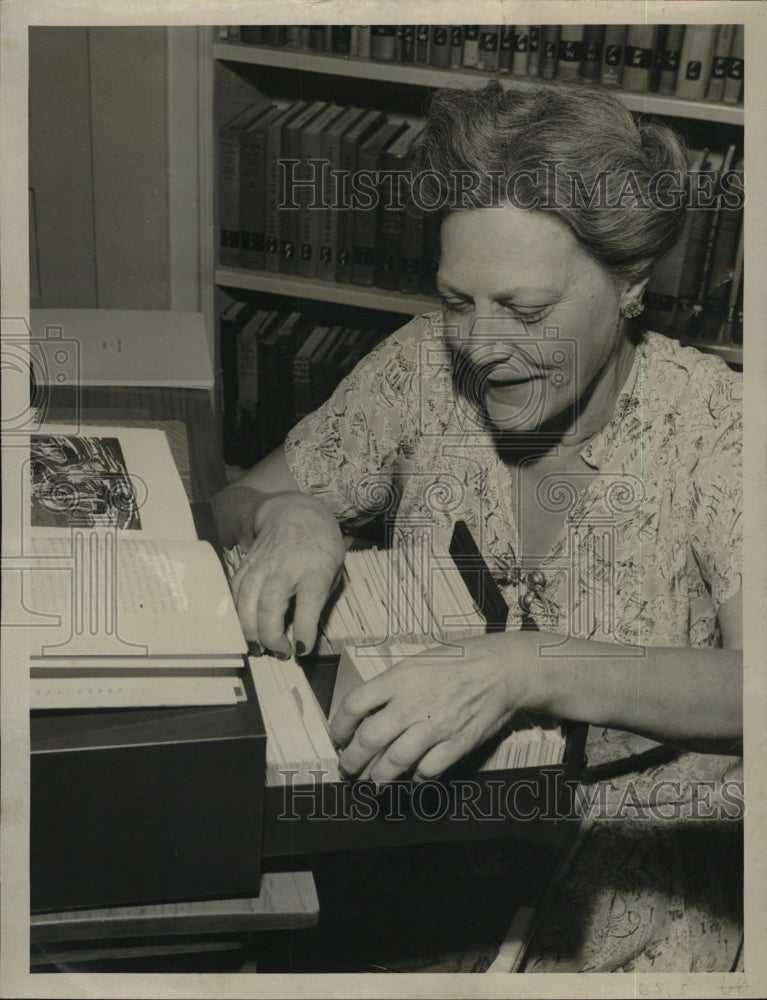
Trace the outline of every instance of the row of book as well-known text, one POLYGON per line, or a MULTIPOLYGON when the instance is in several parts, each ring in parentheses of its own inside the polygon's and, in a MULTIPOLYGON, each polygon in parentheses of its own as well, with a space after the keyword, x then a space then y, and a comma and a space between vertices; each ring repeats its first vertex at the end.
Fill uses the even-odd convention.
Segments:
POLYGON ((392 315, 388 326, 362 327, 318 321, 297 311, 258 308, 254 302, 235 300, 220 316, 222 383, 224 406, 223 423, 224 457, 227 464, 249 467, 278 446, 296 422, 325 402, 336 386, 370 350, 398 325, 399 320, 392 315))
POLYGON ((743 261, 744 231, 743 160, 737 156, 736 147, 731 145, 724 151, 705 149, 691 150, 689 154, 690 189, 698 194, 688 212, 687 224, 682 238, 655 270, 645 294, 645 322, 649 328, 689 341, 739 347, 743 342, 743 261))
POLYGON ((221 126, 219 148, 219 261, 223 265, 412 293, 435 293, 439 220, 436 213, 419 211, 407 203, 407 190, 392 190, 393 179, 406 170, 421 129, 420 120, 357 107, 345 107, 321 101, 270 101, 261 99, 221 126))
POLYGON ((492 73, 505 72, 518 77, 570 80, 579 78, 634 92, 655 92, 684 99, 739 103, 742 98, 744 71, 744 26, 727 24, 663 25, 476 25, 270 26, 238 25, 221 27, 219 36, 227 40, 364 59, 422 65, 448 69, 473 69, 492 73))

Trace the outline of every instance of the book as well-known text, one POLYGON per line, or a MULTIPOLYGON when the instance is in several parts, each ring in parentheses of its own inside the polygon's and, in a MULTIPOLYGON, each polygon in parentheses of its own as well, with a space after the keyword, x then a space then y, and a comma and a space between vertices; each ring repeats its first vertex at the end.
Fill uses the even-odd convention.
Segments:
POLYGON ((280 270, 280 220, 281 216, 280 205, 283 199, 284 191, 282 169, 279 162, 282 144, 283 129, 288 122, 302 113, 308 106, 307 101, 297 101, 288 106, 279 116, 269 122, 266 128, 266 181, 265 204, 265 270, 276 273, 280 270))
POLYGON ((353 233, 353 246, 351 264, 351 283, 363 286, 372 286, 375 281, 375 266, 378 231, 379 200, 380 190, 377 180, 383 153, 404 127, 406 123, 386 121, 376 132, 359 146, 357 164, 358 177, 365 176, 370 179, 372 188, 369 198, 360 201, 353 211, 352 229, 353 233))
POLYGON ((595 82, 599 81, 602 62, 602 55, 605 33, 605 27, 601 25, 586 24, 583 30, 583 44, 580 71, 580 77, 595 82))
POLYGON ((735 28, 730 56, 727 65, 727 75, 724 88, 723 102, 727 104, 738 104, 742 98, 744 75, 744 37, 745 29, 743 24, 738 24, 735 28))
MULTIPOLYGON (((689 208, 683 234, 675 245, 657 265, 645 292, 645 320, 649 328, 664 333, 672 332, 677 324, 679 298, 685 288, 689 289, 696 282, 697 273, 685 283, 685 272, 695 265, 690 245, 699 243, 698 230, 708 224, 709 216, 707 212, 689 208)), ((690 150, 688 171, 691 189, 696 190, 698 186, 697 178, 702 175, 708 164, 708 149, 690 150)))
POLYGON ((240 239, 239 260, 240 266, 246 269, 262 270, 265 265, 266 181, 266 130, 268 125, 285 110, 284 104, 280 107, 275 105, 242 130, 240 142, 240 239))
POLYGON ((262 454, 261 422, 259 408, 263 409, 264 391, 269 396, 268 389, 262 389, 263 375, 260 368, 261 343, 270 330, 277 324, 280 314, 277 310, 261 309, 238 331, 236 345, 238 390, 237 405, 236 440, 237 464, 249 468, 262 454))
POLYGON ((463 27, 454 25, 450 27, 450 60, 449 64, 451 68, 460 69, 462 65, 463 47, 463 27))
POLYGON ((359 58, 368 59, 371 57, 371 25, 362 25, 358 27, 357 46, 357 54, 359 58))
POLYGON ((564 24, 560 29, 556 78, 565 81, 574 79, 579 76, 583 50, 583 36, 584 26, 576 24, 564 24))
POLYGON ((661 61, 657 92, 664 95, 674 95, 681 56, 681 51, 684 35, 684 25, 668 25, 664 45, 661 54, 661 61))
MULTIPOLYGON (((56 670, 65 670, 67 679, 82 677, 83 698, 99 670, 115 663, 128 672, 134 662, 147 678, 155 668, 161 671, 218 670, 218 676, 234 676, 247 650, 222 566, 211 545, 197 539, 189 504, 163 431, 135 428, 43 424, 31 435, 28 498, 31 525, 23 589, 32 671, 48 668, 46 698, 55 699, 56 670)), ((75 685, 67 683, 59 691, 71 699, 75 685)))
POLYGON ((493 25, 480 25, 479 38, 479 56, 477 64, 477 68, 490 72, 496 72, 499 67, 499 57, 500 27, 493 25))
POLYGON ((714 47, 716 43, 718 26, 710 24, 688 24, 685 29, 675 95, 679 99, 702 100, 705 96, 713 59, 714 47))
POLYGON ((699 320, 698 336, 701 340, 712 341, 719 338, 727 316, 730 292, 735 276, 739 238, 742 229, 743 203, 728 202, 725 188, 732 180, 733 175, 738 178, 741 190, 743 179, 743 159, 738 160, 729 176, 728 171, 732 158, 729 150, 720 180, 720 202, 709 239, 713 246, 710 264, 707 268, 706 288, 699 288, 702 305, 699 320))
POLYGON ((425 65, 429 63, 430 59, 430 25, 417 25, 416 30, 415 63, 425 65))
POLYGON ((297 200, 299 207, 299 236, 298 275, 307 278, 313 278, 317 275, 323 200, 327 185, 328 165, 323 157, 323 132, 342 114, 342 108, 331 103, 302 128, 299 140, 300 167, 306 179, 311 179, 313 185, 304 184, 299 190, 297 200))
POLYGON ((539 74, 540 52, 541 30, 541 26, 533 25, 530 28, 529 44, 528 75, 536 78, 539 74))
POLYGON ((345 183, 342 175, 343 165, 342 139, 345 134, 364 114, 362 108, 348 107, 324 129, 322 136, 322 157, 329 162, 324 174, 325 182, 323 191, 325 203, 319 217, 319 252, 316 275, 320 280, 335 281, 339 247, 339 233, 341 216, 348 216, 349 209, 343 197, 348 191, 349 183, 345 183))
POLYGON ((330 48, 333 53, 341 55, 350 55, 351 30, 350 26, 344 25, 335 25, 330 28, 331 39, 330 40, 330 48))
POLYGON ((528 76, 529 62, 530 36, 531 26, 527 25, 514 25, 513 42, 513 53, 511 70, 514 76, 528 76))
POLYGON ((239 464, 238 436, 238 403, 239 391, 238 384, 237 339, 240 331, 256 309, 255 303, 249 300, 235 300, 219 315, 219 335, 222 380, 222 438, 224 462, 233 465, 239 464))
POLYGON ((606 87, 620 87, 622 82, 624 64, 627 29, 626 25, 607 25, 605 29, 605 35, 600 73, 600 83, 606 87))
POLYGON ((411 199, 406 204, 402 219, 402 228, 400 254, 400 262, 398 288, 402 292, 408 294, 417 294, 421 289, 424 249, 425 211, 416 201, 411 199))
POLYGON ((467 68, 472 68, 478 65, 479 57, 479 37, 480 25, 465 25, 463 31, 463 40, 462 65, 467 68))
POLYGON ((266 110, 269 105, 265 98, 253 103, 229 120, 220 128, 218 146, 218 227, 219 231, 218 250, 219 262, 223 265, 239 266, 240 239, 240 135, 245 126, 266 110))
POLYGON ((510 73, 512 68, 514 45, 514 25, 503 24, 500 29, 499 44, 498 67, 499 71, 505 73, 510 73))
POLYGON ((447 68, 450 64, 450 30, 449 26, 443 25, 436 25, 431 27, 430 38, 430 64, 435 67, 442 68, 447 68))
POLYGON ((69 385, 214 389, 214 375, 203 315, 198 312, 170 310, 96 309, 69 309, 48 308, 30 310, 30 325, 34 334, 32 376, 37 384, 50 386, 69 385))
POLYGON ((385 114, 375 109, 369 109, 343 133, 341 140, 341 173, 346 180, 345 195, 342 199, 345 208, 337 214, 337 249, 335 279, 338 283, 349 283, 351 279, 351 269, 353 245, 353 220, 354 212, 351 206, 353 193, 351 181, 356 175, 358 163, 358 147, 368 139, 386 120, 385 114))
POLYGON ((541 79, 548 80, 554 79, 557 73, 557 69, 559 38, 559 25, 542 25, 541 30, 541 39, 539 63, 539 75, 541 79))
POLYGON ((311 380, 311 359, 321 348, 322 342, 329 332, 330 326, 314 325, 311 331, 295 355, 293 363, 293 406, 294 418, 296 423, 314 410, 313 395, 311 380))
POLYGON ((723 101, 728 62, 731 52, 736 25, 722 24, 718 28, 708 86, 706 92, 706 100, 715 101, 723 101))
POLYGON ((372 59, 388 61, 394 61, 396 57, 396 26, 392 25, 372 25, 370 29, 370 50, 369 54, 372 59))
POLYGON ((626 42, 622 80, 622 88, 627 91, 640 92, 645 92, 649 90, 651 74, 655 58, 655 51, 657 36, 657 25, 642 24, 628 26, 626 37, 626 42))
POLYGON ((322 101, 315 101, 283 124, 280 155, 280 165, 281 169, 280 190, 281 199, 278 203, 280 244, 279 271, 286 274, 298 275, 298 247, 300 235, 300 201, 297 197, 299 192, 305 191, 304 186, 295 191, 290 181, 304 179, 301 167, 301 133, 308 124, 328 106, 322 101))
POLYGON ((374 283, 377 287, 394 290, 399 287, 401 267, 403 229, 409 193, 407 186, 403 184, 409 153, 421 129, 414 123, 407 122, 404 128, 379 156, 379 175, 382 179, 377 224, 377 239, 375 244, 374 283))
POLYGON ((416 50, 416 25, 400 25, 398 31, 398 36, 400 52, 400 61, 404 64, 412 64, 415 62, 416 50))

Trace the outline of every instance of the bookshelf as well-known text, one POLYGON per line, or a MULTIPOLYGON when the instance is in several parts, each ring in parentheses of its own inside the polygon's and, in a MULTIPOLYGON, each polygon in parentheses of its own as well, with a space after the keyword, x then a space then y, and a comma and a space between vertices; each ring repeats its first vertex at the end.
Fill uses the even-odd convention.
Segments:
MULTIPOLYGON (((542 80, 470 68, 444 68, 239 41, 221 39, 217 29, 202 28, 200 48, 207 97, 203 104, 205 112, 201 165, 202 210, 208 238, 203 269, 203 294, 217 365, 220 370, 219 316, 235 299, 253 296, 263 303, 290 309, 322 308, 328 316, 336 306, 390 315, 393 325, 416 313, 436 308, 439 300, 428 294, 414 294, 227 265, 218 262, 217 176, 214 167, 220 126, 261 93, 271 98, 311 97, 339 104, 378 108, 388 113, 417 117, 427 93, 434 88, 456 86, 483 87, 493 76, 508 88, 540 86, 542 80)), ((744 106, 704 100, 687 100, 664 94, 612 90, 633 113, 660 117, 678 126, 691 144, 725 146, 733 142, 742 150, 744 106)), ((729 364, 742 365, 742 347, 738 344, 689 340, 693 346, 720 356, 729 364)), ((217 412, 221 411, 221 391, 219 386, 217 412)))

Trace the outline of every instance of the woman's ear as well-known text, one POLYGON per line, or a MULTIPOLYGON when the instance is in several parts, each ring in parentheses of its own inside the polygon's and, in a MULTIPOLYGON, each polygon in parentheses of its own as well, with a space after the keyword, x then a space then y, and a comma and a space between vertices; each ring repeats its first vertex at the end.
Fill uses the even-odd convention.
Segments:
POLYGON ((642 311, 640 306, 644 292, 650 279, 647 277, 636 283, 626 285, 619 299, 619 307, 621 312, 625 315, 637 314, 637 310, 642 311))

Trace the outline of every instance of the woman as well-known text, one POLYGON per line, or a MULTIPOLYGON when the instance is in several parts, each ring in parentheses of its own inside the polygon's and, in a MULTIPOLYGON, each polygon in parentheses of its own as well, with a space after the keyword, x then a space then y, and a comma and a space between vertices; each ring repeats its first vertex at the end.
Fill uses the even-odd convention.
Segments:
MULTIPOLYGON (((441 91, 433 100, 420 153, 420 196, 445 205, 438 280, 443 312, 417 318, 372 352, 320 410, 297 425, 284 445, 216 498, 222 541, 248 549, 232 584, 241 619, 253 641, 286 656, 285 614, 295 596, 294 635, 298 654, 314 645, 317 620, 344 559, 346 533, 375 518, 392 518, 403 531, 415 520, 447 534, 458 518, 468 522, 512 609, 507 632, 467 640, 462 657, 428 663, 405 660, 349 694, 331 724, 345 771, 355 775, 372 761, 371 778, 386 781, 408 772, 417 780, 438 775, 522 709, 588 722, 604 731, 592 751, 598 758, 639 749, 642 737, 698 754, 675 755, 675 761, 738 753, 741 737, 740 379, 721 362, 634 326, 652 270, 678 239, 684 222, 685 155, 673 133, 654 122, 638 126, 617 99, 597 89, 555 86, 507 93, 494 83, 481 92, 441 91), (636 734, 627 748, 608 731, 636 734)), ((600 950, 579 945, 566 954, 542 953, 540 968, 603 968, 600 950)), ((654 933, 634 920, 629 958, 644 951, 654 933)), ((732 761, 719 756, 706 758, 723 772, 732 761)))

